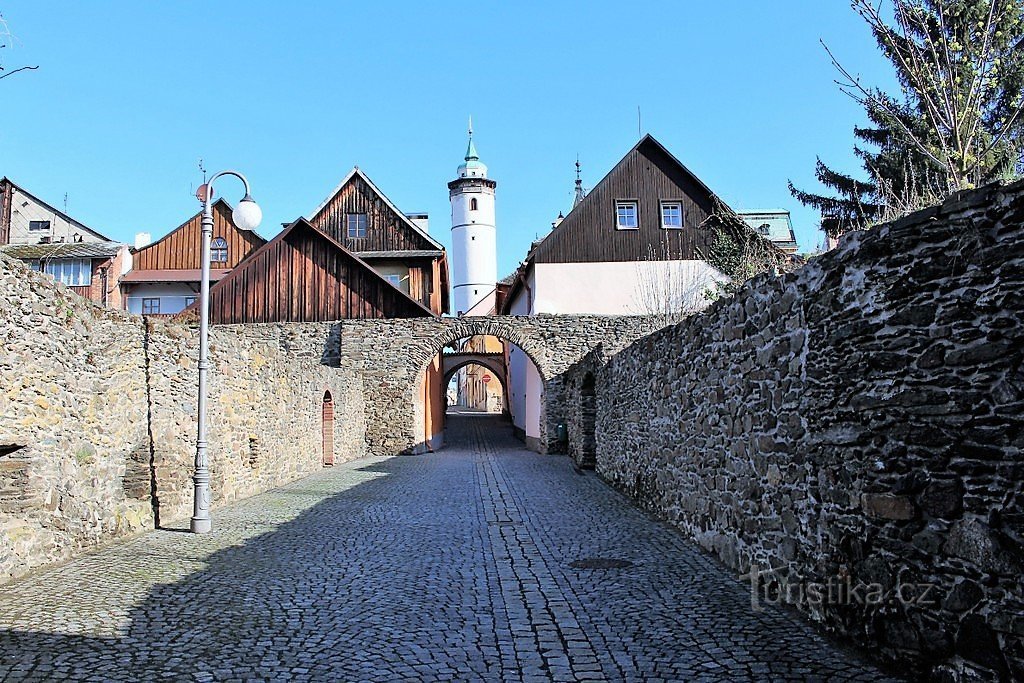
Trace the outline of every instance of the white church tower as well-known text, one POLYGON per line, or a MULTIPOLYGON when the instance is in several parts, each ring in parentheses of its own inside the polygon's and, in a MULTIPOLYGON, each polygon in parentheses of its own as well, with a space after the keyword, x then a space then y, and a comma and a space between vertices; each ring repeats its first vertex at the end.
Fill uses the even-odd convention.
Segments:
POLYGON ((472 121, 470 118, 469 141, 464 163, 458 167, 458 178, 448 183, 452 212, 452 259, 453 311, 459 315, 464 314, 494 289, 497 281, 496 223, 495 218, 495 181, 487 178, 487 167, 479 160, 473 140, 472 121))

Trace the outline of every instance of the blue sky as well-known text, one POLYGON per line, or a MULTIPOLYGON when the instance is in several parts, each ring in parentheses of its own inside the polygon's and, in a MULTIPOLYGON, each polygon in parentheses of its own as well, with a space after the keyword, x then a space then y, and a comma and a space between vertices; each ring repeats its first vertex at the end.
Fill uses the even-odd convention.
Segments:
MULTIPOLYGON (((447 187, 465 150, 467 116, 473 115, 478 151, 498 183, 499 271, 506 274, 522 259, 531 240, 547 231, 558 212, 571 206, 576 155, 580 156, 586 186, 591 187, 637 142, 637 107, 641 107, 643 132, 653 134, 734 208, 790 208, 803 249, 819 241, 818 217, 789 197, 786 181, 812 187, 815 155, 841 169, 854 170, 852 126, 864 121, 858 106, 836 90, 833 69, 818 41, 824 38, 851 69, 884 86, 892 79, 867 30, 845 2, 742 0, 728 3, 668 2, 359 2, 58 2, 17 0, 0 3, 0 10, 18 41, 2 53, 6 68, 38 63, 41 67, 0 81, 0 173, 61 208, 66 194, 69 213, 112 238, 130 242, 139 230, 161 236, 195 212, 200 156, 210 172, 232 167, 248 175, 265 217, 260 233, 274 235, 280 224, 312 211, 353 165, 359 165, 403 211, 429 211, 432 233, 448 245, 449 213, 447 187)), ((242 190, 226 181, 217 188, 233 203, 242 190)))

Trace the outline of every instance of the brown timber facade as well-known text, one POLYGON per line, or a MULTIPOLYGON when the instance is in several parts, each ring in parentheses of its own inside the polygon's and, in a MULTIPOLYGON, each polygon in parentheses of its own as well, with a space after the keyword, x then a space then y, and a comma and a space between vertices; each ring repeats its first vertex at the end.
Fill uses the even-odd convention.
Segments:
POLYGON ((254 252, 228 275, 210 289, 210 321, 216 324, 288 322, 314 322, 346 319, 432 317, 432 311, 411 298, 334 240, 303 219, 299 219, 272 240, 254 252))
POLYGON ((703 258, 699 255, 707 251, 710 235, 700 227, 721 200, 654 138, 648 134, 633 148, 535 249, 530 259, 537 263, 609 262, 656 260, 690 260, 703 258), (620 230, 616 224, 616 206, 619 201, 636 202, 637 228, 620 230), (664 204, 678 202, 682 207, 682 226, 670 228, 662 227, 662 209, 664 204))
POLYGON ((449 281, 448 264, 443 246, 415 224, 390 201, 359 168, 354 168, 325 202, 315 210, 309 223, 367 263, 385 278, 391 278, 397 287, 437 315, 449 312, 449 281))
MULTIPOLYGON (((160 240, 133 252, 133 268, 137 270, 188 270, 201 268, 201 211, 160 240)), ((235 227, 231 219, 232 208, 222 199, 218 199, 213 206, 214 227, 213 239, 221 238, 227 242, 226 261, 216 261, 211 264, 212 268, 229 269, 241 262, 247 255, 267 241, 254 232, 241 230, 235 227)))

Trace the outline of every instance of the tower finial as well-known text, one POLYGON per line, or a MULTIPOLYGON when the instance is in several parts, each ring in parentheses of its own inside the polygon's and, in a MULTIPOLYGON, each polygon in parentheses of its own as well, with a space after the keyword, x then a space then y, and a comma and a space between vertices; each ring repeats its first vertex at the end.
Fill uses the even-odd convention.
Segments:
POLYGON ((575 164, 576 168, 575 193, 575 196, 573 204, 573 208, 579 205, 583 200, 586 194, 586 193, 582 185, 581 174, 581 165, 577 154, 577 159, 575 164))
POLYGON ((466 161, 479 160, 473 140, 472 116, 469 117, 468 136, 469 138, 467 150, 465 158, 466 161))

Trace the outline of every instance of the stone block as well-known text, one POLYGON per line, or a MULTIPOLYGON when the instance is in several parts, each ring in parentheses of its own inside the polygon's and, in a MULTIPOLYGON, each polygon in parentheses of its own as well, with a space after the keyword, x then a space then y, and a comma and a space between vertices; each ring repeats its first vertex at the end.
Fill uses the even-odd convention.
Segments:
POLYGON ((911 520, 916 516, 917 512, 915 505, 908 496, 888 494, 862 494, 861 499, 861 506, 865 513, 873 517, 892 520, 911 520))

